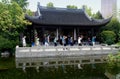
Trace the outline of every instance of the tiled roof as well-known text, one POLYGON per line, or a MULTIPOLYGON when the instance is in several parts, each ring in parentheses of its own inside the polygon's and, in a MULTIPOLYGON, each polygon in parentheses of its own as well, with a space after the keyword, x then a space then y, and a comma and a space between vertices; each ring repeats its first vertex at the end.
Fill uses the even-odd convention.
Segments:
POLYGON ((112 18, 97 20, 89 17, 83 9, 75 9, 59 8, 50 8, 46 7, 38 6, 38 11, 37 11, 38 13, 37 14, 41 13, 39 14, 41 15, 31 17, 27 15, 25 16, 26 18, 27 19, 32 22, 36 24, 47 25, 67 25, 71 26, 69 25, 73 26, 75 25, 76 26, 102 26, 107 24, 111 19, 112 18))

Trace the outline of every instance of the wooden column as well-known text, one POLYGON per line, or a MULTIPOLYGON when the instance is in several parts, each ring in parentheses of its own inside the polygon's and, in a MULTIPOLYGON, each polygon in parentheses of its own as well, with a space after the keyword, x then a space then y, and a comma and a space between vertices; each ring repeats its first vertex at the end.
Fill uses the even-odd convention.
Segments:
POLYGON ((30 40, 31 45, 32 43, 32 29, 30 27, 29 31, 30 37, 29 36, 30 40))
POLYGON ((79 28, 77 28, 77 36, 81 35, 80 34, 79 28))
POLYGON ((57 27, 56 32, 56 37, 58 41, 59 35, 59 29, 57 27))
POLYGON ((91 31, 91 35, 94 36, 94 28, 92 28, 91 31))
POLYGON ((35 42, 35 27, 33 27, 33 42, 35 42))
POLYGON ((75 41, 77 36, 76 35, 76 28, 74 28, 74 39, 75 41))
POLYGON ((45 33, 45 29, 46 28, 42 27, 42 34, 44 38, 45 33))

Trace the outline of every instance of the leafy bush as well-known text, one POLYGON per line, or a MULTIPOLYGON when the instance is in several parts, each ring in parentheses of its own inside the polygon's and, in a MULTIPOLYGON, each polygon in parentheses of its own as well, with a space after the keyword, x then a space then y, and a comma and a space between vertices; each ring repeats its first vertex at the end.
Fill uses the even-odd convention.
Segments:
POLYGON ((113 54, 108 55, 107 61, 108 59, 107 63, 107 67, 106 68, 108 72, 112 74, 116 74, 120 73, 120 53, 116 54, 118 55, 111 55, 113 54))
POLYGON ((114 43, 115 43, 116 38, 116 34, 112 31, 104 31, 100 33, 100 37, 102 42, 107 44, 110 45, 114 43))
POLYGON ((117 42, 120 41, 120 23, 118 19, 116 18, 112 18, 110 22, 111 23, 109 23, 106 25, 104 30, 106 30, 113 31, 116 35, 117 38, 116 39, 117 42))
POLYGON ((15 45, 16 42, 14 41, 9 40, 5 38, 2 36, 0 36, 0 51, 2 52, 6 51, 13 52, 15 45))

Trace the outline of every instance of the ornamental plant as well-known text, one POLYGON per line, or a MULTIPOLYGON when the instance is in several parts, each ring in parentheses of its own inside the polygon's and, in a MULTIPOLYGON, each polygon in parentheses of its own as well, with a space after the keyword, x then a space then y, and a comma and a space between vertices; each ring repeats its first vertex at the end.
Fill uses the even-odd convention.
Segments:
POLYGON ((116 38, 116 34, 112 31, 102 31, 100 34, 100 38, 103 43, 110 45, 115 43, 116 38))
POLYGON ((109 54, 107 58, 107 67, 106 65, 107 72, 111 73, 111 74, 115 75, 120 73, 120 52, 116 55, 109 54))

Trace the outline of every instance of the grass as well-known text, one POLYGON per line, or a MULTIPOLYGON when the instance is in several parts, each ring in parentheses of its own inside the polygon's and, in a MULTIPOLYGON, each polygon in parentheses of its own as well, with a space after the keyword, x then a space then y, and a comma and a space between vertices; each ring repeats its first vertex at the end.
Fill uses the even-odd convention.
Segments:
POLYGON ((0 79, 107 79, 104 75, 105 70, 104 68, 104 64, 100 65, 102 64, 96 64, 95 67, 96 67, 95 69, 91 67, 93 66, 91 65, 83 65, 82 68, 84 69, 78 69, 77 67, 73 66, 65 66, 64 68, 61 66, 57 67, 59 68, 51 67, 48 68, 44 67, 40 67, 39 72, 37 72, 35 68, 28 68, 26 69, 26 73, 21 70, 23 69, 16 69, 15 66, 15 58, 13 57, 9 57, 11 58, 0 58, 0 79))

